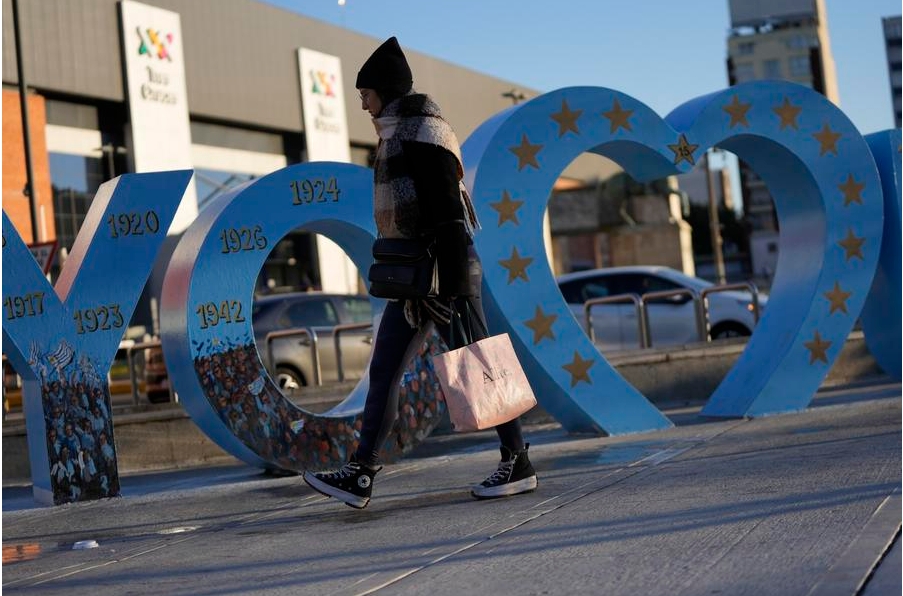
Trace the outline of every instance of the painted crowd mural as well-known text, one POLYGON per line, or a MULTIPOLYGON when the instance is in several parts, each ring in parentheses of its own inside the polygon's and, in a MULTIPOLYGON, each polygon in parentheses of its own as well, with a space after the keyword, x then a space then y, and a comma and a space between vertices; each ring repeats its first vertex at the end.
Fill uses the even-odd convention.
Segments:
MULTIPOLYGON (((612 89, 589 87, 562 88, 513 107, 487 120, 463 144, 466 179, 483 227, 475 238, 484 266, 484 302, 491 332, 509 332, 539 401, 568 431, 622 434, 668 428, 672 422, 618 374, 583 333, 564 302, 545 257, 541 220, 555 180, 575 157, 588 150, 613 160, 640 182, 689 171, 712 146, 735 153, 758 173, 773 195, 780 227, 780 257, 767 309, 742 355, 703 408, 702 415, 718 417, 753 416, 804 409, 826 376, 860 314, 868 346, 887 373, 900 377, 900 130, 863 137, 839 109, 813 90, 785 82, 752 82, 692 100, 663 118, 636 99, 612 89)), ((225 193, 204 209, 180 239, 167 270, 161 301, 162 346, 173 386, 194 422, 224 450, 253 466, 284 470, 331 467, 344 461, 355 446, 368 382, 366 374, 340 405, 320 415, 305 411, 285 398, 263 367, 251 325, 254 282, 270 249, 289 231, 299 228, 325 235, 342 247, 362 272, 372 261, 372 170, 348 164, 313 162, 288 167, 225 193)), ((48 285, 4 214, 4 348, 25 380, 25 410, 36 498, 59 503, 118 494, 107 371, 127 322, 191 172, 123 175, 100 190, 76 245, 95 281, 79 281, 68 262, 55 290, 48 285), (77 301, 69 288, 82 290, 77 301)), ((425 439, 442 417, 445 408, 429 356, 445 348, 433 333, 413 356, 402 380, 399 418, 382 454, 390 461, 425 439)), ((385 302, 373 298, 374 326, 378 324, 385 302)))
POLYGON ((4 211, 3 218, 3 348, 23 380, 23 400, 34 496, 39 503, 61 503, 118 495, 120 489, 107 373, 184 192, 192 176, 191 170, 157 173, 124 175, 103 184, 97 193, 55 287, 51 286, 4 211))

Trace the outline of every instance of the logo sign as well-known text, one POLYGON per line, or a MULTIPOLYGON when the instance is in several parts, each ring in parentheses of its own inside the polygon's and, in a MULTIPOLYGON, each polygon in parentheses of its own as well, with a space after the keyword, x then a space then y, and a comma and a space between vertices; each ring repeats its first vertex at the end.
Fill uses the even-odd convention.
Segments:
MULTIPOLYGON (((308 161, 350 162, 350 151, 340 58, 304 48, 298 48, 298 55, 305 138, 308 161)), ((317 243, 320 260, 321 286, 324 291, 352 293, 357 291, 358 272, 353 263, 333 241, 322 236, 317 236, 317 243)))
MULTIPOLYGON (((180 19, 177 13, 127 0, 120 2, 123 48, 130 119, 130 154, 134 164, 137 173, 192 168, 191 142, 180 19)), ((184 230, 197 215, 197 197, 193 179, 186 191, 170 230, 172 234, 184 230)))
POLYGON ((151 28, 144 29, 137 27, 136 32, 140 40, 140 45, 137 52, 141 56, 146 55, 150 58, 154 57, 171 62, 172 58, 168 51, 168 46, 173 43, 174 36, 171 32, 164 35, 158 30, 151 28))
POLYGON ((28 248, 34 257, 36 261, 45 275, 49 273, 55 255, 57 250, 57 240, 46 242, 28 244, 28 248))
POLYGON ((350 162, 350 152, 340 58, 304 48, 298 48, 298 54, 303 114, 307 154, 307 161, 327 161, 350 162))

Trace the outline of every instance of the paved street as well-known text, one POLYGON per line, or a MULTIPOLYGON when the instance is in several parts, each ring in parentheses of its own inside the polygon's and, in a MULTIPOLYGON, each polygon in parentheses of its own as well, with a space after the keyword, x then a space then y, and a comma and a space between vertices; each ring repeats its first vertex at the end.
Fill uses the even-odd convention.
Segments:
POLYGON ((901 519, 901 385, 880 383, 824 392, 806 412, 748 420, 705 421, 691 408, 667 412, 679 426, 669 431, 611 438, 566 435, 557 424, 532 425, 527 432, 541 485, 534 494, 478 503, 469 496, 467 487, 494 469, 499 455, 491 433, 434 436, 403 462, 386 467, 377 477, 371 506, 360 512, 314 493, 297 477, 272 478, 240 465, 124 477, 124 498, 48 509, 32 509, 26 488, 3 489, 3 592, 13 594, 369 594, 501 594, 748 595, 901 594, 900 538, 881 561, 899 531, 901 519), (96 541, 96 548, 72 549, 83 541, 96 541))

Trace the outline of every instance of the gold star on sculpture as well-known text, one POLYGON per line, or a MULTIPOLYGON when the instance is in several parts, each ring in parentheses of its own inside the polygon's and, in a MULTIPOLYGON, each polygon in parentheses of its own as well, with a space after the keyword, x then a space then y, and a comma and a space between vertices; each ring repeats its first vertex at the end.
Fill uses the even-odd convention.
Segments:
POLYGON ((814 333, 814 339, 809 342, 804 342, 804 346, 810 351, 809 365, 813 364, 817 360, 819 360, 826 364, 828 361, 826 352, 832 344, 832 342, 822 339, 817 329, 814 333))
POLYGON ((549 315, 544 314, 540 306, 536 306, 534 318, 526 321, 524 324, 528 327, 533 330, 534 335, 533 340, 534 345, 538 344, 544 336, 554 341, 555 337, 551 329, 552 325, 557 319, 557 315, 553 314, 549 315))
POLYGON ((530 144, 526 134, 523 133, 520 145, 508 148, 508 149, 518 157, 518 171, 522 170, 527 164, 539 170, 538 163, 536 159, 536 154, 544 147, 540 144, 530 144))
POLYGON ((771 109, 780 117, 780 130, 784 130, 788 126, 792 127, 793 129, 798 130, 798 126, 796 119, 802 109, 801 107, 790 104, 789 100, 785 97, 782 105, 771 109))
POLYGON ((632 130, 631 125, 628 118, 633 114, 634 110, 623 110, 617 98, 615 98, 613 102, 613 106, 611 110, 601 113, 604 117, 610 120, 610 133, 612 134, 620 128, 630 131, 632 130))
POLYGON ((849 299, 852 293, 842 291, 839 282, 835 281, 834 289, 823 294, 830 301, 830 310, 829 314, 832 314, 838 310, 846 314, 848 313, 846 306, 846 300, 849 299))
POLYGON ((842 191, 844 198, 844 208, 854 202, 863 205, 861 194, 865 187, 865 183, 856 183, 852 174, 849 174, 846 181, 837 187, 842 191))
POLYGON ((508 279, 507 283, 510 284, 517 278, 521 278, 525 281, 530 282, 526 272, 526 268, 533 260, 533 258, 525 257, 520 256, 516 247, 513 247, 511 258, 498 261, 504 268, 508 269, 508 279))
POLYGON ((843 240, 838 242, 839 245, 845 249, 845 257, 848 262, 853 256, 865 260, 862 252, 862 246, 865 241, 865 237, 856 237, 853 232, 852 228, 849 228, 847 237, 843 240))
POLYGON ((689 144, 685 135, 681 133, 677 144, 669 144, 668 147, 674 152, 675 156, 674 165, 678 165, 681 161, 686 161, 695 166, 695 159, 692 154, 697 150, 699 144, 689 144))
POLYGON ((837 149, 836 144, 838 140, 842 135, 838 132, 832 131, 827 123, 825 123, 821 131, 812 135, 814 137, 820 142, 820 156, 824 155, 829 151, 833 152, 834 155, 837 155, 837 149))
POLYGON ((571 387, 573 387, 580 381, 584 381, 591 385, 592 383, 588 375, 588 371, 595 361, 594 359, 583 360, 578 352, 574 351, 574 359, 569 363, 561 366, 571 374, 571 387))
POLYGON ((491 207, 496 210, 499 214, 498 226, 500 227, 506 221, 512 221, 515 225, 519 225, 519 221, 517 215, 517 210, 523 205, 524 201, 516 201, 511 199, 507 189, 502 193, 502 200, 494 203, 490 203, 491 207))
POLYGON ((738 95, 734 95, 731 103, 722 107, 722 109, 730 115, 730 120, 729 127, 732 128, 739 124, 749 127, 749 124, 747 118, 747 113, 751 107, 751 103, 740 103, 738 95))
POLYGON ((578 118, 582 115, 583 110, 571 111, 565 99, 563 99, 562 104, 561 111, 551 115, 551 118, 557 122, 559 127, 558 136, 561 137, 569 131, 580 134, 576 123, 578 118))

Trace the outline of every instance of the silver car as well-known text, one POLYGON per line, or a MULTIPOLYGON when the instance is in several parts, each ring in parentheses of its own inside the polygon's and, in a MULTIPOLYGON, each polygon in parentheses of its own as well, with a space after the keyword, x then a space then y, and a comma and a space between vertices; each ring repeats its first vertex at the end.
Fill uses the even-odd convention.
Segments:
MULTIPOLYGON (((590 299, 632 293, 642 296, 646 293, 685 288, 699 292, 714 285, 703 279, 692 277, 674 269, 660 266, 627 266, 576 272, 559 276, 556 280, 564 298, 581 327, 586 330, 584 303, 590 299)), ((687 294, 648 303, 648 319, 652 347, 680 345, 699 341, 693 301, 687 294)), ((602 351, 636 349, 640 346, 639 323, 635 306, 630 302, 592 306, 592 320, 596 343, 602 351)), ((725 291, 711 294, 707 296, 711 339, 751 335, 756 322, 751 293, 742 291, 725 291)), ((759 293, 759 308, 763 310, 768 298, 759 293)))
MULTIPOLYGON (((356 324, 366 325, 372 322, 371 302, 367 296, 312 292, 277 294, 255 298, 252 319, 258 351, 265 366, 286 395, 290 396, 303 386, 316 384, 311 346, 314 340, 309 333, 302 332, 282 337, 270 338, 271 348, 267 348, 267 336, 273 332, 303 329, 312 330, 316 336, 322 381, 334 381, 338 379, 338 370, 334 340, 334 330, 337 325, 356 324)), ((370 356, 373 338, 372 328, 341 331, 340 340, 343 373, 346 379, 354 379, 362 376, 370 356)))

